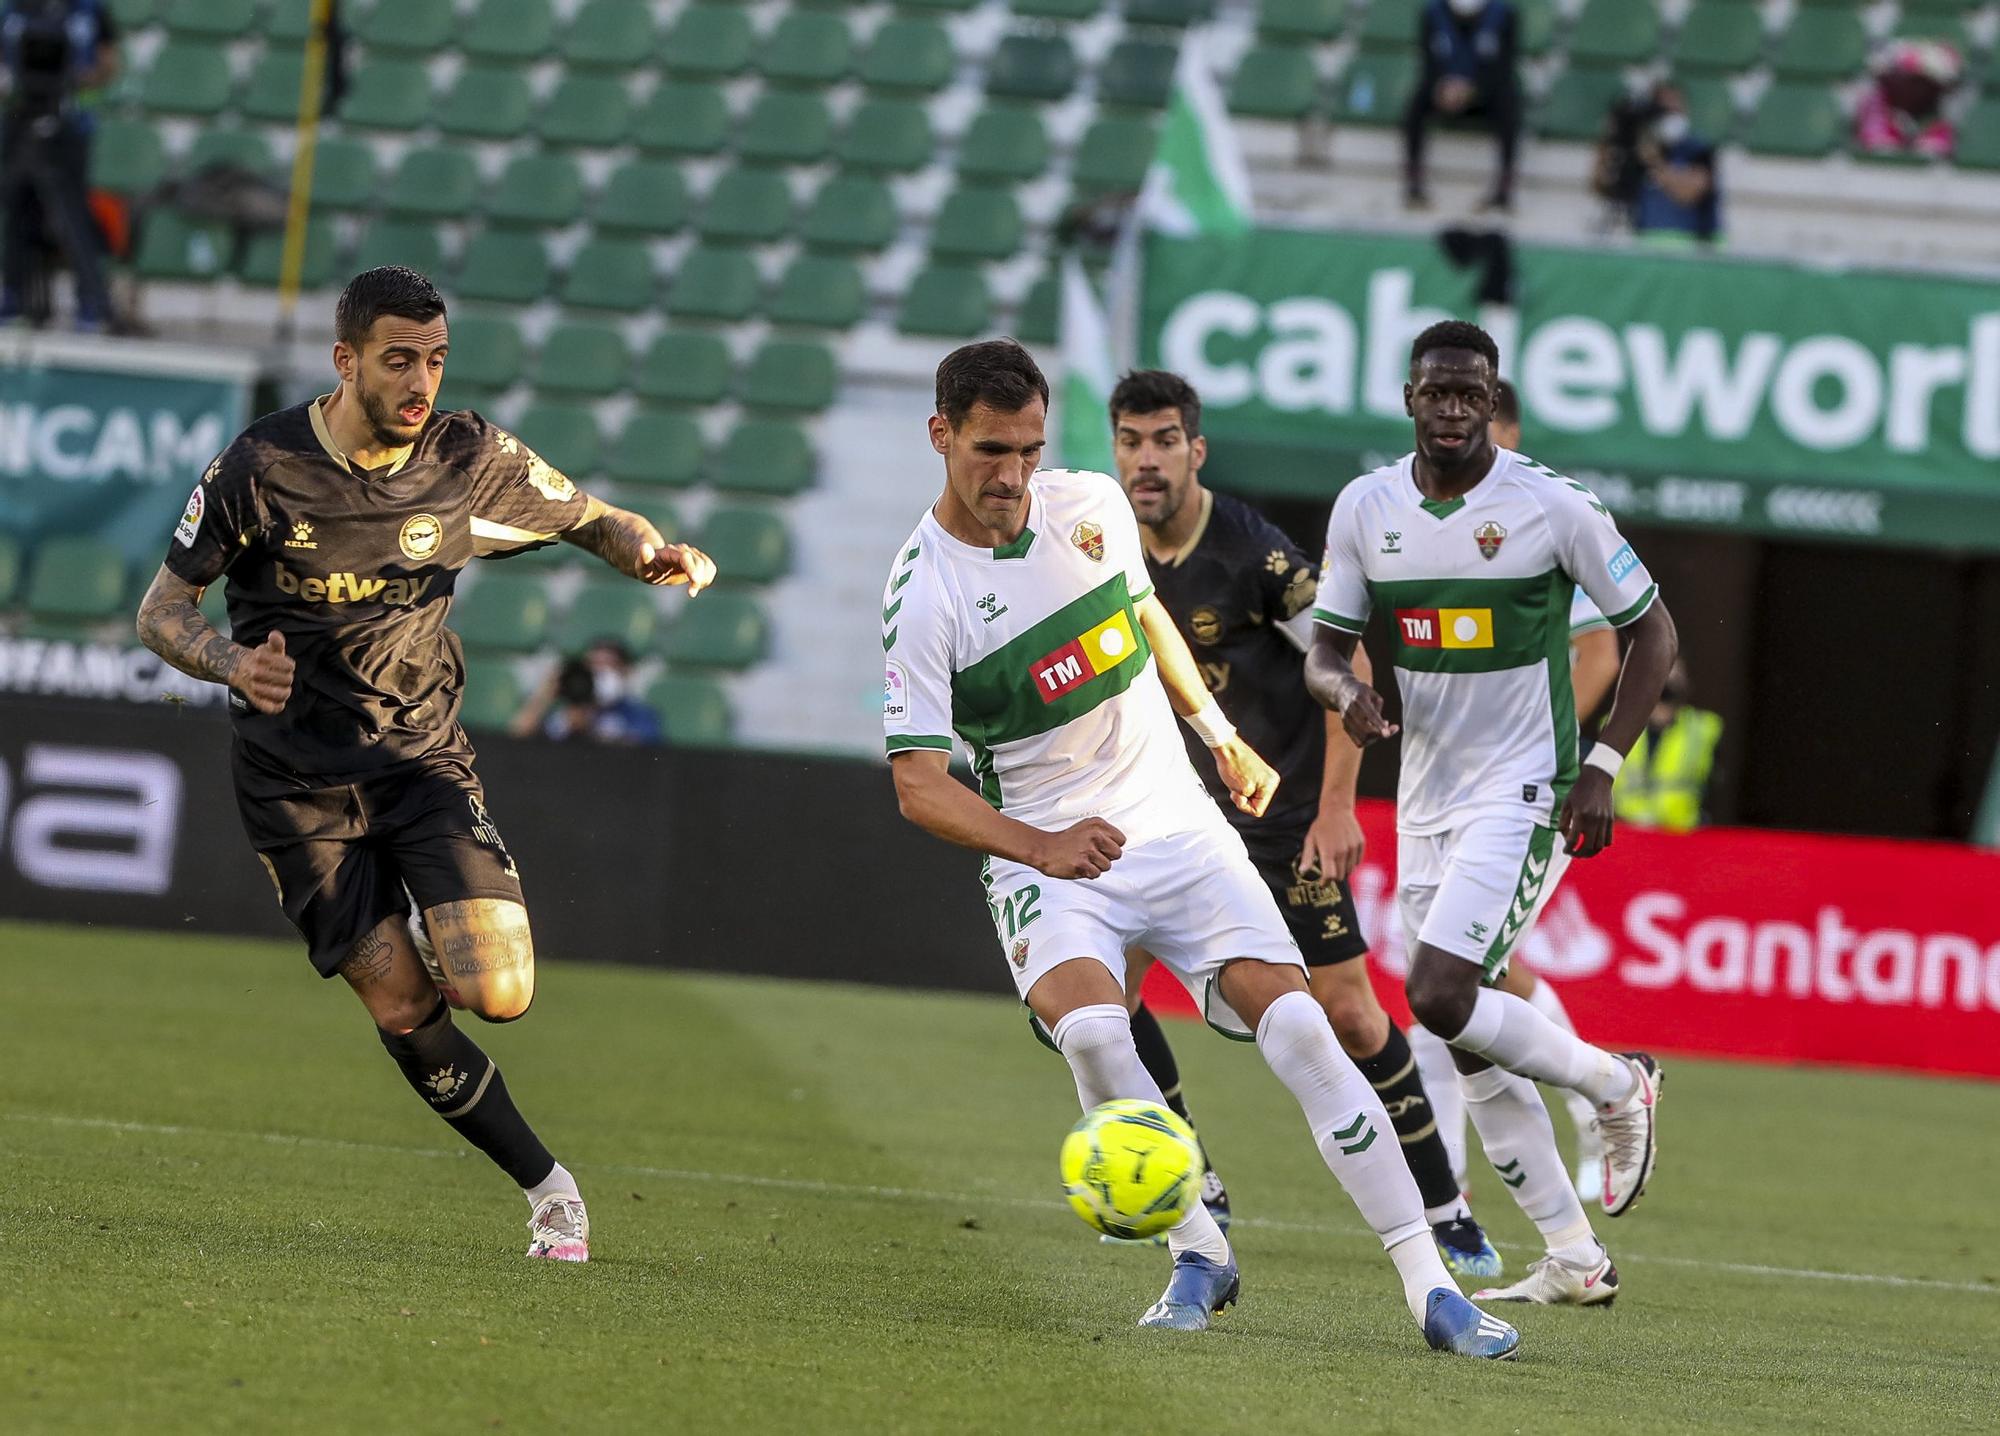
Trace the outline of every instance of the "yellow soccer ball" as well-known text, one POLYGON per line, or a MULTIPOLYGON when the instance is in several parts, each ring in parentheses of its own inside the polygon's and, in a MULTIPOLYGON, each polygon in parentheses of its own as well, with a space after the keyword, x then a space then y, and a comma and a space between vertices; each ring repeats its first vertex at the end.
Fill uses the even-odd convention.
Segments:
POLYGON ((1066 1136, 1060 1151, 1060 1177, 1071 1208, 1091 1227, 1115 1238, 1133 1240, 1149 1239, 1177 1225, 1199 1199, 1205 1168, 1196 1134, 1186 1121, 1160 1104, 1131 1099, 1108 1102, 1088 1111, 1066 1136))

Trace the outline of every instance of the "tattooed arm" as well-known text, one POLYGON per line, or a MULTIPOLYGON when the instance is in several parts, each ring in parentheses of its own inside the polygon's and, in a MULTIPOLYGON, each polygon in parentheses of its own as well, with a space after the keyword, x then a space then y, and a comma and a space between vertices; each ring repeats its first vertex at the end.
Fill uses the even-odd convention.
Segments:
POLYGON ((715 566, 711 558, 689 545, 667 543, 656 527, 643 516, 611 506, 593 496, 588 498, 584 520, 561 537, 601 558, 617 571, 650 584, 688 584, 691 597, 715 581, 715 566))
POLYGON ((197 606, 203 590, 190 584, 162 566, 141 602, 137 620, 137 634, 146 647, 187 675, 229 686, 260 712, 275 714, 283 709, 290 693, 295 663, 286 655, 283 634, 273 629, 262 646, 253 649, 237 644, 214 628, 197 606))

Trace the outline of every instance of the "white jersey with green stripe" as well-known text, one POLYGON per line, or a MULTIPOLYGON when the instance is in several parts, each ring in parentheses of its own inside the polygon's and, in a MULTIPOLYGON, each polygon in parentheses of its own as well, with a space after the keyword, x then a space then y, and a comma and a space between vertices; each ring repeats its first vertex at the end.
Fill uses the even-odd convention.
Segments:
POLYGON ((1464 496, 1444 503, 1425 499, 1412 477, 1413 455, 1361 477, 1341 490, 1329 521, 1327 554, 1314 615, 1316 622, 1358 635, 1376 607, 1387 615, 1403 706, 1398 826, 1406 834, 1442 833, 1485 813, 1529 814, 1551 822, 1577 771, 1577 730, 1568 651, 1578 590, 1616 628, 1632 623, 1654 602, 1657 587, 1592 491, 1513 451, 1501 449, 1486 477, 1464 496))
POLYGON ((954 734, 967 750, 983 797, 1008 816, 1052 832, 1094 815, 1113 823, 1131 844, 1220 821, 1191 767, 1135 607, 1151 590, 1136 520, 1117 481, 1098 473, 1042 470, 1031 477, 1028 523, 1017 541, 1000 549, 970 546, 948 534, 929 511, 899 551, 883 598, 884 724, 888 754, 914 749, 951 750, 954 734))

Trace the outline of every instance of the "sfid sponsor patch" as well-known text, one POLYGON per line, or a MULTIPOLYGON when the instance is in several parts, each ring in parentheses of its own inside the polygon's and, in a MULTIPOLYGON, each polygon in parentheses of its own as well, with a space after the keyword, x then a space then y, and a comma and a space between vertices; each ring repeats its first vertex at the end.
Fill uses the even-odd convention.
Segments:
POLYGON ((1614 583, 1618 583, 1639 566, 1639 561, 1628 541, 1607 561, 1607 569, 1610 577, 1614 583))

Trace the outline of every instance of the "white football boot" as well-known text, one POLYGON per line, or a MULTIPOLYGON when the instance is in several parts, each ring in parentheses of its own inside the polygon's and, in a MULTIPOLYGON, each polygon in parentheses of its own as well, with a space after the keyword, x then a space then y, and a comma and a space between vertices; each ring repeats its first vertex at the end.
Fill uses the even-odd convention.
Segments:
POLYGON ((1663 1075, 1656 1061, 1646 1053, 1620 1054, 1630 1066, 1636 1079, 1633 1091, 1623 1101, 1600 1109, 1597 1123, 1604 1144, 1602 1210, 1616 1218, 1630 1208, 1643 1193, 1654 1167, 1657 1151, 1657 1110, 1663 1087, 1663 1075))
POLYGON ((1513 1302, 1552 1305, 1608 1306, 1615 1300, 1619 1289, 1618 1274, 1607 1253, 1600 1246, 1599 1259, 1587 1267, 1573 1266, 1550 1254, 1530 1264, 1527 1276, 1510 1286, 1475 1291, 1472 1300, 1484 1302, 1513 1302))
POLYGON ((583 1263, 589 1260, 589 1221, 583 1201, 577 1196, 558 1194, 545 1198, 535 1206, 528 1224, 531 1232, 531 1240, 527 1252, 528 1257, 564 1262, 583 1263))

